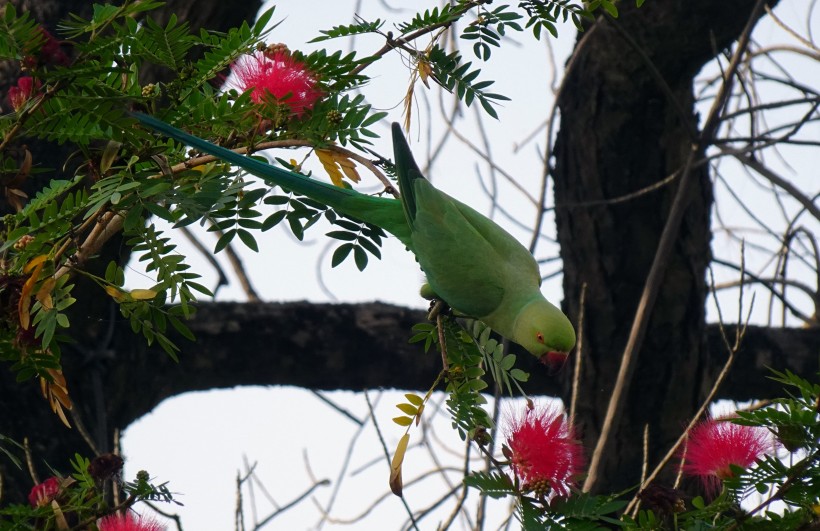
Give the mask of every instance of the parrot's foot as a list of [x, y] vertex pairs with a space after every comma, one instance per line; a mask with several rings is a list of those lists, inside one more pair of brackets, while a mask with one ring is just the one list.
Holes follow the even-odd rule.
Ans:
[[435, 321], [439, 315], [450, 315], [451, 309], [443, 300], [437, 299], [431, 300], [431, 302], [427, 317], [428, 321]]

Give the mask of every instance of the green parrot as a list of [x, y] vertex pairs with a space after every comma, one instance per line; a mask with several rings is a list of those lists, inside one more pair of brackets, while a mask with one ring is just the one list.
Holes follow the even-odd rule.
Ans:
[[511, 235], [486, 216], [435, 188], [420, 172], [398, 123], [392, 126], [394, 155], [401, 199], [374, 197], [307, 177], [242, 155], [189, 134], [153, 117], [139, 113], [132, 113], [143, 125], [175, 140], [235, 165], [273, 185], [278, 185], [323, 203], [340, 213], [375, 225], [396, 236], [416, 257], [432, 291], [458, 313], [481, 320], [498, 333], [522, 346], [543, 362], [551, 364], [566, 357], [576, 342], [575, 331], [568, 318], [555, 306], [545, 299], [540, 290], [541, 277], [537, 263], [529, 251]]

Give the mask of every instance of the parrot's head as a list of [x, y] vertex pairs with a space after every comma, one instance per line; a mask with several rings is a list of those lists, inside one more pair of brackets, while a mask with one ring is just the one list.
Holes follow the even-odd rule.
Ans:
[[575, 344], [576, 340], [575, 330], [567, 317], [555, 306], [542, 297], [540, 297], [526, 304], [521, 310], [515, 321], [512, 340], [519, 344], [545, 364], [554, 368], [562, 364]]

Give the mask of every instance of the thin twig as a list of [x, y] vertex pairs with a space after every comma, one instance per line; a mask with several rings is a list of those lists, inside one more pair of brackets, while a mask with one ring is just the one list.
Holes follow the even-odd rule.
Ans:
[[97, 254], [105, 243], [122, 229], [124, 217], [118, 213], [112, 212], [105, 212], [100, 218], [75, 254], [71, 258], [69, 263], [62, 266], [54, 273], [54, 278], [57, 279], [71, 271], [75, 265], [80, 265], [86, 262], [88, 259]]
[[23, 446], [24, 454], [29, 474], [34, 484], [41, 484], [39, 477], [34, 466], [32, 453], [28, 437], [24, 437], [23, 442]]
[[[382, 446], [384, 454], [388, 467], [391, 467], [391, 456], [383, 436], [376, 418], [372, 403], [371, 403], [368, 392], [365, 389], [364, 394], [370, 415], [379, 440]], [[401, 496], [402, 503], [408, 515], [414, 529], [419, 530], [414, 517], [413, 513], [408, 504], [405, 497]]]
[[254, 531], [261, 529], [262, 527], [266, 525], [275, 518], [291, 508], [295, 506], [308, 497], [318, 487], [330, 485], [330, 480], [324, 479], [316, 483], [315, 483], [300, 495], [288, 503], [278, 509], [265, 518], [254, 527]]
[[[437, 531], [446, 531], [452, 524], [464, 505], [468, 492], [468, 486], [462, 482], [462, 491], [456, 501], [456, 503], [451, 513], [445, 521], [440, 524]], [[470, 442], [469, 439], [466, 443], [464, 455], [464, 460], [463, 477], [466, 477], [469, 472], [470, 450]]]
[[548, 185], [550, 171], [549, 162], [552, 156], [553, 148], [553, 133], [558, 107], [558, 103], [564, 90], [569, 74], [575, 66], [578, 56], [598, 27], [599, 17], [594, 25], [586, 31], [575, 47], [566, 67], [563, 78], [555, 94], [555, 103], [552, 107], [547, 125], [546, 138], [541, 187], [538, 198], [536, 221], [532, 231], [532, 237], [528, 249], [534, 255], [539, 238], [546, 208]]
[[78, 407], [72, 407], [70, 413], [75, 426], [83, 439], [92, 451], [95, 456], [100, 456], [102, 453], [95, 443], [85, 426], [80, 415], [77, 411]]
[[145, 504], [158, 514], [175, 522], [176, 527], [178, 531], [183, 531], [182, 520], [178, 513], [172, 513], [165, 511], [161, 510], [157, 505], [149, 501], [145, 501]]
[[575, 357], [573, 378], [569, 414], [569, 419], [575, 419], [576, 408], [579, 394], [580, 384], [580, 378], [582, 367], [584, 329], [585, 303], [587, 282], [582, 283], [579, 305], [580, 305], [577, 329], [577, 343], [575, 351]]

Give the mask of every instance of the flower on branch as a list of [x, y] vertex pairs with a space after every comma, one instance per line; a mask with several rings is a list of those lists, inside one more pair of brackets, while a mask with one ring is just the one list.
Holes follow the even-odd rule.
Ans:
[[17, 81], [17, 85], [8, 89], [8, 98], [11, 105], [15, 112], [19, 111], [24, 106], [26, 102], [32, 98], [36, 89], [39, 88], [39, 83], [33, 78], [29, 76], [22, 76]]
[[738, 425], [723, 419], [707, 419], [697, 425], [691, 430], [684, 455], [685, 459], [683, 470], [689, 475], [699, 477], [710, 494], [714, 494], [718, 490], [721, 481], [733, 476], [730, 464], [742, 468], [748, 468], [770, 450], [772, 446], [768, 433], [762, 428]]
[[49, 32], [41, 26], [40, 31], [44, 38], [44, 41], [39, 51], [39, 59], [44, 64], [66, 66], [71, 63], [68, 56], [62, 49], [62, 42], [58, 40]]
[[235, 86], [242, 91], [251, 91], [251, 100], [258, 104], [271, 96], [288, 107], [292, 115], [298, 117], [310, 110], [323, 95], [318, 82], [318, 77], [309, 69], [305, 63], [294, 57], [286, 47], [279, 45], [241, 57], [232, 67], [232, 73], [235, 77]]
[[141, 516], [135, 516], [130, 513], [122, 515], [116, 514], [105, 517], [100, 520], [98, 525], [99, 531], [165, 531], [166, 527], [162, 525], [152, 518]]
[[52, 500], [54, 500], [59, 493], [61, 480], [57, 477], [52, 477], [34, 486], [30, 492], [28, 498], [30, 505], [35, 508], [44, 506], [50, 504]]
[[522, 484], [524, 490], [533, 491], [540, 496], [551, 498], [557, 496], [568, 497], [571, 488], [585, 463], [582, 447], [577, 440], [572, 426], [568, 418], [556, 408], [541, 408], [529, 407], [522, 415], [511, 418], [509, 422], [505, 455], [509, 458], [512, 471]]
[[36, 35], [32, 41], [26, 43], [21, 61], [21, 68], [24, 70], [33, 70], [39, 67], [48, 66], [68, 66], [71, 62], [70, 58], [63, 50], [63, 42], [57, 39], [47, 30], [41, 26], [37, 28], [39, 35]]

